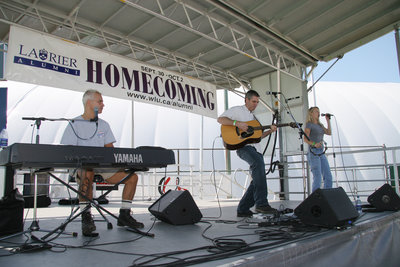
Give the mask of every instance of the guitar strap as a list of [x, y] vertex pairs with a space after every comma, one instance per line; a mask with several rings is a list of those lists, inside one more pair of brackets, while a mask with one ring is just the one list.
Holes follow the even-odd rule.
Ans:
[[324, 149], [321, 153], [317, 153], [313, 151], [313, 149], [310, 145], [310, 149], [309, 149], [312, 154], [316, 156], [320, 156], [324, 154], [325, 154], [325, 153], [327, 149], [327, 144], [323, 139]]

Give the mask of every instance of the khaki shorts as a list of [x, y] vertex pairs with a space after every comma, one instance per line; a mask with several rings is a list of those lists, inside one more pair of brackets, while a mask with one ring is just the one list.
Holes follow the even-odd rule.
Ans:
[[[103, 177], [104, 182], [111, 177], [116, 173], [120, 171], [125, 171], [122, 169], [117, 169], [114, 171], [110, 172], [110, 169], [107, 169], [96, 168], [92, 169], [95, 174], [95, 176], [97, 175], [101, 175], [102, 179]], [[79, 184], [80, 182], [80, 178], [78, 174], [80, 170], [81, 169], [69, 169], [69, 175], [73, 177], [75, 177], [76, 182]]]

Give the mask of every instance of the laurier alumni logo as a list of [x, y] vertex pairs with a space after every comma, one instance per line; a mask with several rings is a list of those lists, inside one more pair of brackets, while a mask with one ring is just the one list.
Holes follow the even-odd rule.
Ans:
[[14, 63], [19, 64], [40, 68], [63, 73], [76, 76], [80, 76], [80, 71], [77, 66], [77, 59], [69, 57], [49, 51], [43, 48], [39, 49], [35, 48], [26, 48], [23, 44], [19, 44], [19, 55], [14, 57]]

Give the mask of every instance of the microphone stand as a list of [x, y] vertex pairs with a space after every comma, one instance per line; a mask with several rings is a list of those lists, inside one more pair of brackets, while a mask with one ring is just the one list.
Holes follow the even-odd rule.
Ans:
[[[31, 225], [29, 228], [29, 232], [36, 231], [48, 232], [49, 233], [53, 231], [45, 230], [41, 230], [39, 226], [39, 223], [37, 219], [37, 172], [41, 170], [35, 171], [32, 170], [34, 169], [30, 169], [30, 177], [34, 177], [34, 194], [33, 198], [34, 202], [33, 209], [33, 220]], [[41, 117], [22, 117], [22, 120], [32, 120], [36, 122], [31, 126], [36, 125], [36, 126], [37, 131], [36, 136], [36, 144], [40, 144], [40, 135], [39, 133], [42, 120], [43, 121], [75, 121], [73, 120], [67, 119], [65, 118], [53, 119]], [[70, 235], [76, 236], [78, 234], [74, 233], [70, 233]]]
[[[34, 184], [33, 207], [33, 215], [32, 222], [28, 230], [12, 235], [0, 239], [0, 241], [8, 238], [16, 236], [20, 234], [30, 233], [32, 239], [37, 241], [38, 240], [33, 234], [32, 236], [32, 232], [37, 231], [49, 233], [53, 231], [40, 229], [39, 222], [37, 218], [37, 174], [43, 171], [39, 170], [34, 171], [31, 167], [30, 170], [30, 178], [34, 177]], [[36, 122], [31, 126], [36, 125], [37, 130], [35, 143], [38, 144], [40, 143], [40, 136], [39, 132], [40, 130], [41, 122], [47, 120], [51, 121], [62, 120], [68, 120], [63, 118], [61, 119], [49, 119], [42, 117], [35, 118], [33, 117], [22, 117], [22, 120], [32, 120]], [[77, 236], [77, 233], [73, 232], [74, 233], [64, 233], [64, 231], [58, 233], [62, 234], [76, 236]]]
[[[28, 228], [32, 231], [38, 231], [40, 230], [39, 223], [37, 219], [37, 174], [31, 168], [30, 171], [30, 175], [31, 179], [33, 176], [34, 180], [34, 194], [33, 198], [34, 202], [33, 209], [33, 220], [31, 226]], [[45, 118], [41, 117], [39, 118], [23, 117], [22, 120], [33, 120], [35, 121], [36, 129], [37, 129], [36, 136], [36, 144], [39, 144], [40, 140], [40, 134], [39, 134], [41, 123], [42, 121], [46, 120]]]
[[[303, 188], [303, 198], [306, 199], [307, 184], [306, 180], [305, 169], [305, 160], [304, 145], [304, 141], [303, 136], [305, 136], [307, 140], [311, 141], [310, 140], [309, 136], [305, 133], [301, 127], [301, 124], [297, 122], [292, 113], [288, 104], [288, 101], [293, 99], [297, 99], [298, 97], [291, 98], [287, 99], [286, 98], [283, 93], [279, 93], [285, 98], [285, 104], [283, 103], [282, 103], [281, 99], [277, 97], [277, 94], [273, 94], [273, 95], [280, 103], [286, 111], [289, 114], [299, 131], [299, 137], [301, 141], [300, 147], [301, 153], [302, 168]], [[285, 106], [286, 103], [287, 107]]]

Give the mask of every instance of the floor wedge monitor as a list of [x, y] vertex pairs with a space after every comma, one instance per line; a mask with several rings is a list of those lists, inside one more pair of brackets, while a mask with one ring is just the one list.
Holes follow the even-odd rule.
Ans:
[[309, 225], [313, 225], [331, 228], [345, 226], [351, 224], [359, 216], [353, 204], [343, 189], [340, 187], [339, 188], [323, 189], [317, 189], [294, 210], [295, 215], [305, 224]]
[[367, 201], [378, 211], [396, 211], [400, 210], [400, 198], [392, 187], [388, 184], [385, 184], [368, 197]]
[[183, 191], [169, 190], [163, 195], [154, 203], [148, 208], [151, 214], [152, 214], [157, 218], [162, 221], [174, 225], [178, 225], [193, 224], [198, 222], [202, 219], [202, 214], [198, 208], [191, 195], [188, 191]]

